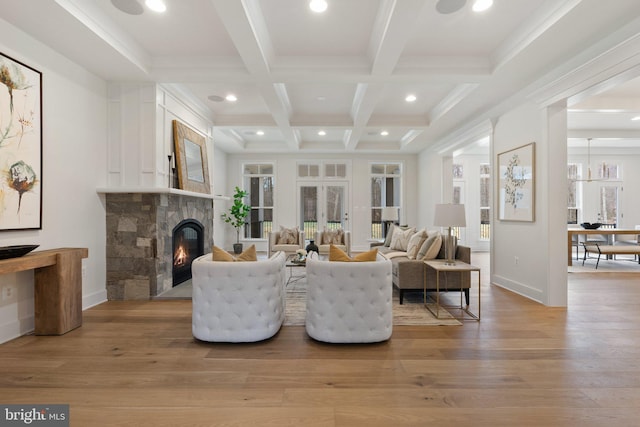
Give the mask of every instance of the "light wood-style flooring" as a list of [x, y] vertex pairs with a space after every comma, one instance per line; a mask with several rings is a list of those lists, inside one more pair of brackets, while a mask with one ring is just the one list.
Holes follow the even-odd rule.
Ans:
[[83, 326], [65, 335], [49, 337], [25, 336], [0, 345], [0, 404], [25, 403], [70, 404], [71, 426], [468, 426], [640, 426], [640, 275], [631, 273], [570, 273], [569, 308], [548, 308], [490, 284], [483, 273], [482, 322], [468, 321], [463, 326], [395, 327], [391, 341], [372, 345], [327, 345], [308, 339], [303, 327], [284, 327], [272, 340], [250, 344], [216, 344], [196, 342], [191, 335], [191, 301], [108, 302], [85, 311]]

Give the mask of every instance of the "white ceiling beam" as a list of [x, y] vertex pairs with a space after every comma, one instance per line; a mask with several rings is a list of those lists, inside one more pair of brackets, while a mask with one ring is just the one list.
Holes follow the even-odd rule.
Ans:
[[408, 40], [414, 33], [423, 9], [428, 2], [421, 0], [412, 0], [396, 1], [386, 0], [380, 10], [370, 42], [369, 50], [372, 62], [371, 75], [381, 74], [387, 76], [392, 74]]
[[[387, 77], [392, 75], [405, 45], [413, 33], [426, 2], [422, 0], [406, 0], [401, 2], [394, 0], [385, 0], [380, 7], [369, 44], [369, 54], [371, 58], [371, 76]], [[362, 136], [369, 120], [375, 109], [385, 86], [381, 84], [367, 84], [359, 83], [351, 110], [351, 114], [354, 126], [346, 141], [345, 146], [346, 150], [354, 150]]]
[[152, 64], [152, 56], [144, 49], [131, 37], [126, 33], [92, 2], [73, 0], [55, 0], [56, 3], [117, 52], [143, 72], [149, 75]]
[[436, 106], [432, 108], [429, 114], [429, 121], [432, 122], [437, 120], [446, 114], [450, 110], [460, 103], [472, 92], [478, 87], [478, 84], [461, 84], [455, 88], [440, 102]]
[[237, 148], [242, 149], [246, 149], [246, 142], [243, 137], [234, 130], [230, 129], [225, 129], [219, 128], [215, 131], [218, 133], [224, 135], [225, 141], [227, 144], [231, 144]]
[[630, 129], [610, 129], [612, 130], [604, 129], [570, 129], [567, 133], [567, 138], [609, 138], [632, 139], [640, 139], [640, 130]]
[[349, 151], [354, 151], [358, 143], [365, 130], [367, 124], [375, 108], [384, 88], [384, 85], [376, 85], [360, 84], [356, 90], [356, 94], [354, 100], [351, 111], [351, 115], [353, 120], [353, 129], [345, 145], [345, 149]]
[[564, 1], [548, 0], [531, 17], [528, 21], [519, 26], [515, 33], [505, 40], [492, 54], [492, 61], [494, 65], [494, 71], [505, 65], [511, 60], [523, 51], [548, 30], [557, 23], [579, 4], [584, 0], [568, 0]]
[[248, 72], [256, 83], [258, 90], [277, 124], [282, 132], [288, 147], [293, 150], [299, 150], [299, 139], [289, 123], [290, 107], [285, 89], [274, 83], [270, 73], [270, 61], [273, 56], [273, 48], [257, 0], [211, 0], [239, 54]]

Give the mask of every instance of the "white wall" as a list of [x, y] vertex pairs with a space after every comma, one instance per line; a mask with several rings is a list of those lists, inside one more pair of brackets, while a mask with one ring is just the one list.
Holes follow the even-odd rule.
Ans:
[[[38, 250], [62, 247], [88, 247], [90, 258], [83, 260], [83, 309], [106, 300], [105, 273], [105, 209], [96, 192], [96, 188], [105, 185], [106, 154], [107, 115], [106, 102], [106, 83], [4, 21], [0, 19], [0, 51], [42, 72], [43, 86], [43, 165], [42, 187], [43, 211], [42, 230], [0, 232], [0, 245], [39, 244]], [[0, 286], [7, 284], [14, 285], [17, 290], [17, 302], [0, 303], [0, 343], [34, 330], [33, 272], [0, 275]]]
[[442, 203], [443, 193], [443, 163], [442, 159], [438, 154], [429, 152], [425, 150], [418, 157], [418, 177], [416, 185], [419, 197], [418, 223], [424, 225], [429, 228], [433, 223], [435, 208], [435, 204]]
[[[229, 196], [233, 195], [227, 191], [227, 154], [216, 148], [214, 148], [213, 155], [213, 173], [210, 173], [213, 181], [213, 194], [219, 196]], [[221, 214], [227, 211], [230, 205], [229, 201], [216, 199], [214, 202], [214, 223], [213, 234], [214, 244], [219, 246], [225, 244], [227, 235], [233, 234], [229, 228], [231, 228], [220, 219]]]
[[[548, 305], [566, 305], [566, 286], [567, 278], [566, 255], [566, 185], [558, 185], [566, 180], [566, 112], [562, 107], [542, 108], [532, 104], [526, 104], [500, 117], [496, 124], [493, 137], [492, 157], [496, 158], [497, 154], [531, 142], [535, 142], [535, 222], [499, 221], [497, 215], [497, 198], [494, 190], [492, 236], [491, 279], [493, 283]], [[494, 168], [494, 176], [497, 180], [497, 173]]]
[[[399, 162], [404, 164], [403, 175], [404, 201], [403, 216], [399, 222], [414, 225], [420, 225], [417, 221], [418, 186], [415, 178], [417, 174], [417, 165], [416, 156], [408, 155], [350, 155], [344, 154], [340, 155], [306, 154], [302, 157], [290, 154], [241, 154], [229, 154], [228, 158], [226, 195], [232, 195], [235, 186], [242, 186], [242, 175], [241, 164], [249, 162], [275, 162], [275, 181], [277, 190], [275, 196], [274, 226], [293, 226], [297, 224], [296, 209], [297, 162], [315, 160], [345, 160], [351, 164], [350, 183], [351, 204], [348, 208], [352, 238], [352, 250], [357, 251], [367, 250], [369, 246], [370, 231], [369, 227], [370, 215], [370, 161]], [[235, 234], [228, 224], [227, 227], [224, 247], [229, 250], [235, 239]], [[255, 244], [258, 250], [267, 251], [266, 240], [251, 241]]]

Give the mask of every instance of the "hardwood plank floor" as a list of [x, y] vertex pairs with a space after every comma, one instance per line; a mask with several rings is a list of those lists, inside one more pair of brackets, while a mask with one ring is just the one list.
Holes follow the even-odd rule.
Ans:
[[303, 327], [284, 327], [272, 340], [249, 344], [214, 344], [195, 341], [191, 334], [191, 301], [107, 302], [84, 312], [84, 326], [60, 337], [23, 336], [0, 346], [0, 404], [70, 404], [71, 426], [516, 426], [636, 426], [640, 413], [640, 275], [631, 273], [592, 273], [569, 274], [569, 309], [545, 307], [488, 283], [488, 268], [483, 268], [482, 322], [466, 322], [461, 326], [395, 327], [391, 341], [370, 345], [327, 345], [308, 339]]

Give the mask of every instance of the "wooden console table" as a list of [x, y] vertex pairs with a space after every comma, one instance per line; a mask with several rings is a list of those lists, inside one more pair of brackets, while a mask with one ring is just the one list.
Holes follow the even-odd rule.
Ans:
[[32, 252], [22, 257], [0, 260], [0, 274], [5, 274], [34, 269], [35, 330], [35, 335], [61, 335], [80, 326], [82, 322], [82, 258], [88, 258], [88, 248], [62, 248]]

